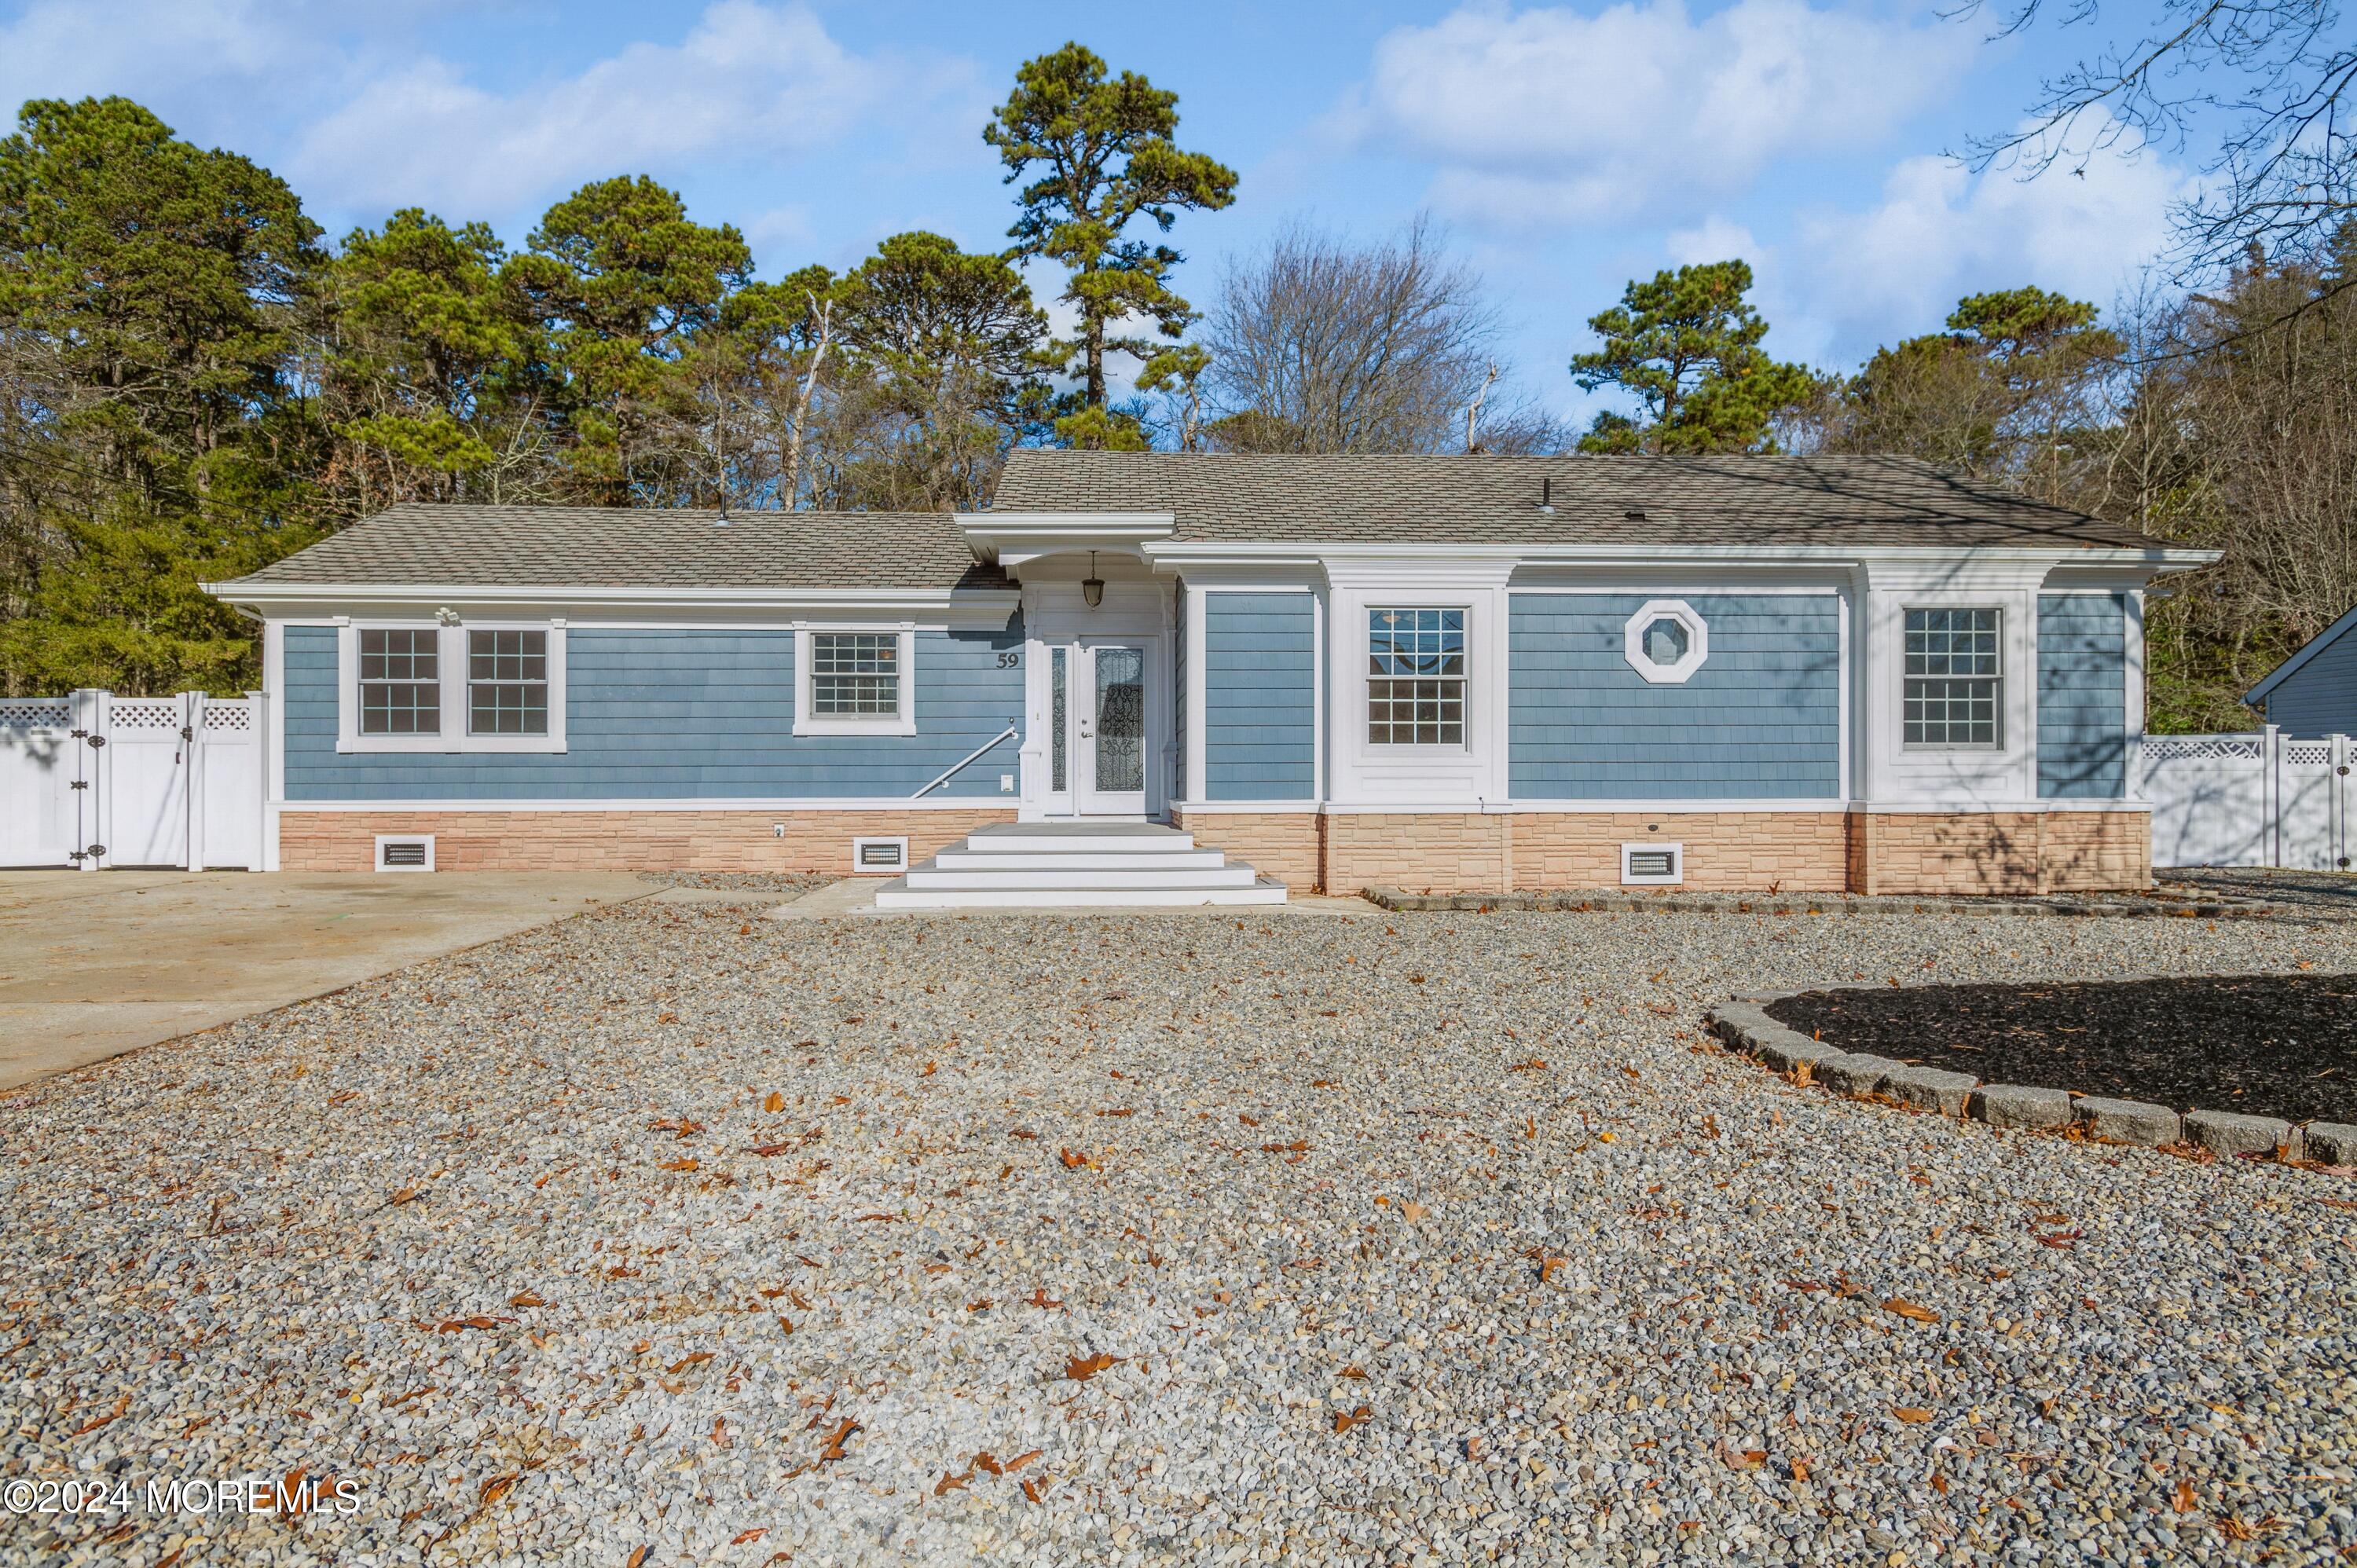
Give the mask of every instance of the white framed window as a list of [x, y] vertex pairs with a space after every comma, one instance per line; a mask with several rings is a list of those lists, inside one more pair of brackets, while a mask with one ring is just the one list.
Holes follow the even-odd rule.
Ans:
[[2003, 615], [1996, 607], [1944, 607], [1905, 609], [1903, 627], [1902, 744], [1910, 749], [1996, 750], [2003, 746]]
[[1620, 848], [1621, 865], [1620, 880], [1623, 885], [1673, 885], [1684, 883], [1683, 843], [1648, 841], [1621, 843]]
[[1378, 607], [1368, 609], [1367, 739], [1370, 746], [1465, 747], [1468, 688], [1468, 611], [1462, 607]]
[[356, 622], [341, 626], [339, 637], [339, 752], [560, 752], [565, 750], [565, 629], [560, 623], [462, 623]]
[[1704, 618], [1684, 600], [1665, 599], [1646, 602], [1624, 625], [1624, 659], [1649, 683], [1684, 683], [1703, 664], [1708, 656], [1708, 629]]
[[855, 734], [914, 736], [914, 633], [906, 629], [848, 627], [801, 629], [796, 634], [796, 706], [793, 733], [798, 736]]

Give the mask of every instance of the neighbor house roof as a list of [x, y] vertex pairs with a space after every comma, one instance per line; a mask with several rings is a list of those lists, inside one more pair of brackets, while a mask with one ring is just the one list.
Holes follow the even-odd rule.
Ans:
[[725, 524], [714, 510], [406, 502], [393, 506], [234, 583], [220, 585], [416, 585], [516, 587], [874, 588], [1005, 588], [1008, 582], [996, 567], [977, 563], [951, 514], [755, 510], [732, 512]]
[[2243, 703], [2255, 705], [2265, 701], [2285, 680], [2293, 675], [2344, 636], [2357, 633], [2357, 607], [2353, 607], [2334, 622], [2294, 652], [2244, 695]]
[[[1915, 460], [1893, 457], [1700, 456], [1283, 456], [1020, 449], [1012, 454], [995, 496], [994, 513], [1170, 512], [1174, 541], [1514, 544], [2156, 547], [2135, 531], [1998, 490]], [[1539, 510], [1544, 487], [1554, 514]]]

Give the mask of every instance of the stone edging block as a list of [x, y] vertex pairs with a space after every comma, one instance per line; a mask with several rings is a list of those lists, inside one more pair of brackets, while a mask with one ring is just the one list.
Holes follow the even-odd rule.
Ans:
[[[1730, 1048], [1754, 1056], [1775, 1072], [1808, 1069], [1807, 1077], [1832, 1092], [1859, 1098], [1875, 1095], [1948, 1117], [1970, 1117], [1999, 1130], [2081, 1127], [2092, 1141], [2150, 1147], [2186, 1140], [2223, 1157], [2270, 1156], [2334, 1166], [2357, 1165], [2357, 1125], [2320, 1122], [2298, 1125], [2273, 1117], [2201, 1110], [2180, 1114], [2164, 1104], [2080, 1095], [2057, 1088], [1983, 1084], [1970, 1074], [1907, 1064], [1869, 1053], [1849, 1053], [1792, 1029], [1767, 1014], [1766, 1005], [1803, 992], [1744, 995], [1717, 1006], [1706, 1016], [1706, 1026]], [[1825, 986], [1810, 990], [1880, 989], [1877, 987]]]

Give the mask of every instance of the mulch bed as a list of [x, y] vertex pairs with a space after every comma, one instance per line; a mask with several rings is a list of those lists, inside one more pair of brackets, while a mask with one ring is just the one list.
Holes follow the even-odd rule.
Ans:
[[2056, 984], [1931, 985], [1807, 993], [1771, 1003], [1765, 1010], [1780, 1023], [1833, 1046], [1976, 1075], [1986, 1082], [2056, 1088], [2193, 1109], [2242, 1112], [2287, 1119], [2357, 1122], [2357, 974], [2180, 978]]

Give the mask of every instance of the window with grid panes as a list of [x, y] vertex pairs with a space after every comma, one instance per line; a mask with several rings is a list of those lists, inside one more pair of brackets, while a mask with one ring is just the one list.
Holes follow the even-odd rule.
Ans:
[[549, 729], [546, 631], [527, 629], [468, 629], [468, 734], [476, 736], [546, 736]]
[[1466, 611], [1461, 608], [1387, 607], [1369, 610], [1368, 740], [1374, 746], [1463, 746], [1465, 737], [1466, 675]]
[[1908, 609], [1904, 618], [1902, 743], [1910, 747], [1995, 749], [2001, 745], [2002, 674], [2001, 612], [1995, 608]]
[[438, 666], [438, 631], [433, 628], [362, 628], [358, 634], [361, 670], [359, 675], [360, 734], [374, 736], [436, 736], [441, 732], [441, 691]]
[[894, 633], [814, 633], [811, 639], [811, 692], [813, 714], [825, 717], [890, 717], [898, 715], [899, 690], [899, 638]]

